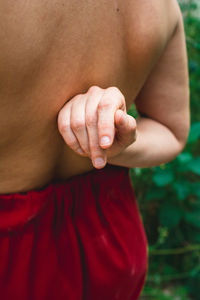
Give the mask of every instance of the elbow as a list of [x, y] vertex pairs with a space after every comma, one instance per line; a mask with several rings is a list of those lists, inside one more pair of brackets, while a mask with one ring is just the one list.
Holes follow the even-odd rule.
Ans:
[[176, 126], [176, 131], [175, 129], [171, 129], [171, 133], [173, 134], [174, 138], [174, 142], [173, 147], [171, 144], [171, 150], [173, 153], [173, 159], [175, 159], [184, 149], [187, 143], [188, 138], [190, 129], [190, 122], [188, 117], [187, 121], [181, 123], [183, 124], [180, 124], [179, 122], [179, 126]]
[[176, 122], [173, 123], [175, 124], [174, 128], [171, 128], [171, 130], [174, 135], [176, 139], [178, 144], [179, 154], [183, 151], [187, 143], [189, 135], [190, 129], [190, 111], [189, 106], [182, 115], [182, 118], [178, 117]]
[[188, 135], [185, 135], [184, 139], [183, 137], [181, 138], [176, 138], [178, 137], [174, 135], [174, 143], [173, 143], [170, 145], [170, 149], [167, 156], [166, 155], [166, 159], [162, 162], [164, 163], [168, 163], [175, 159], [178, 155], [182, 153], [186, 145], [187, 141], [187, 139]]
[[187, 141], [178, 141], [177, 155], [175, 156], [177, 156], [181, 153], [182, 153], [186, 145]]
[[179, 154], [183, 151], [187, 143], [188, 138], [189, 134], [190, 126], [188, 123], [188, 126], [185, 126], [181, 133], [182, 134], [180, 134], [176, 136], [178, 144], [178, 149], [179, 147], [178, 154]]

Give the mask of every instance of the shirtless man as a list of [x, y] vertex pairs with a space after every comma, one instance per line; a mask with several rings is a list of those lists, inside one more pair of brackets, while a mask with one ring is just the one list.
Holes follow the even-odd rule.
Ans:
[[[176, 0], [153, 0], [67, 1], [63, 0], [49, 1], [19, 1], [1, 0], [0, 5], [0, 147], [0, 217], [0, 227], [4, 235], [7, 229], [12, 232], [27, 219], [32, 221], [31, 226], [35, 226], [32, 217], [39, 208], [27, 208], [25, 213], [19, 206], [12, 211], [5, 207], [12, 197], [21, 199], [36, 192], [53, 182], [62, 182], [88, 172], [107, 172], [102, 168], [107, 164], [129, 168], [155, 166], [172, 160], [183, 150], [189, 131], [189, 97], [187, 63], [182, 17]], [[92, 291], [88, 289], [85, 293], [69, 294], [70, 288], [61, 293], [63, 285], [55, 284], [55, 289], [47, 294], [47, 290], [51, 285], [51, 281], [45, 282], [47, 289], [39, 287], [37, 282], [31, 289], [31, 299], [28, 291], [29, 287], [27, 276], [33, 276], [32, 281], [41, 273], [45, 276], [47, 271], [27, 271], [30, 266], [27, 262], [21, 281], [16, 281], [19, 271], [16, 261], [21, 261], [23, 257], [12, 257], [13, 253], [8, 251], [10, 238], [10, 234], [6, 241], [0, 238], [0, 255], [4, 262], [4, 267], [0, 268], [0, 290], [3, 294], [1, 300], [24, 299], [42, 300], [51, 299], [87, 300], [108, 299], [132, 300], [137, 298], [141, 290], [124, 295], [126, 288], [122, 291], [114, 294], [108, 293], [112, 288], [108, 288], [107, 294], [102, 294], [101, 284]], [[140, 116], [136, 121], [126, 113], [133, 101]], [[19, 240], [12, 241], [14, 249], [21, 253], [18, 247]], [[44, 261], [45, 254], [40, 260], [31, 260], [34, 266]], [[28, 261], [34, 258], [24, 250], [23, 254]], [[108, 173], [113, 176], [121, 168], [113, 167], [114, 172]], [[91, 273], [90, 286], [97, 284], [91, 281], [95, 273]], [[12, 207], [18, 204], [12, 200]], [[108, 144], [101, 144], [103, 139]], [[5, 258], [7, 251], [10, 256]], [[48, 263], [55, 258], [49, 258]], [[15, 299], [11, 291], [12, 287]]]

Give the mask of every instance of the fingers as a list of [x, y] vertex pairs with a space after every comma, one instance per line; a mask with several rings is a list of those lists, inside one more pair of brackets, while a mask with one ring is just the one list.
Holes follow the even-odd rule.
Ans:
[[99, 168], [103, 168], [106, 164], [107, 163], [105, 151], [100, 147], [99, 143], [98, 134], [98, 130], [97, 126], [98, 122], [98, 115], [97, 113], [98, 105], [104, 93], [104, 90], [98, 87], [94, 86], [88, 90], [87, 96], [87, 101], [85, 109], [85, 119], [87, 130], [89, 141], [89, 146], [91, 159], [94, 166], [95, 167], [99, 169]]
[[81, 149], [88, 155], [90, 154], [89, 145], [88, 135], [86, 126], [85, 125], [85, 106], [87, 99], [86, 95], [78, 95], [74, 100], [71, 106], [71, 111], [70, 120], [71, 128], [79, 144]]
[[93, 85], [86, 94], [81, 94], [76, 96], [66, 103], [59, 113], [58, 118], [58, 128], [66, 143], [72, 150], [81, 155], [90, 157], [95, 168], [101, 169], [106, 165], [108, 152], [113, 154], [118, 153], [127, 145], [128, 145], [135, 140], [136, 130], [136, 123], [134, 119], [126, 114], [126, 106], [124, 97], [118, 89], [114, 87], [102, 89]]
[[105, 149], [109, 148], [112, 144], [114, 140], [115, 134], [115, 119], [114, 121], [115, 112], [119, 109], [123, 110], [121, 111], [126, 111], [125, 99], [121, 92], [116, 88], [115, 87], [111, 87], [111, 88], [106, 89], [104, 94], [101, 99], [98, 106], [98, 127], [99, 143], [102, 148]]
[[81, 94], [76, 96], [65, 105], [60, 112], [58, 118], [58, 126], [59, 130], [65, 141], [68, 146], [77, 153], [81, 155], [90, 157], [95, 168], [103, 168], [107, 163], [105, 150], [101, 149], [98, 140], [98, 136], [97, 119], [98, 121], [97, 110], [98, 104], [104, 92], [104, 90], [97, 87], [94, 87], [89, 89], [88, 93], [83, 95]]
[[98, 87], [94, 86], [93, 87], [89, 89], [87, 95], [88, 95], [87, 100], [87, 102], [85, 108], [85, 119], [87, 130], [89, 142], [89, 146], [91, 159], [93, 164], [95, 168], [99, 169], [103, 168], [106, 164], [107, 162], [106, 155], [105, 151], [101, 148], [99, 144], [98, 133], [98, 127], [97, 129], [98, 119], [97, 110], [99, 102], [104, 94], [104, 90]]
[[82, 149], [79, 143], [79, 142], [71, 128], [71, 111], [72, 103], [68, 102], [61, 110], [59, 113], [58, 118], [58, 128], [66, 144], [74, 151], [80, 155], [86, 156]]

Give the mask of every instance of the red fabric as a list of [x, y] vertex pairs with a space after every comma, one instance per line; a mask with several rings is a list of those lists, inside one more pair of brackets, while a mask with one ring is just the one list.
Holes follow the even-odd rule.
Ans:
[[134, 300], [138, 299], [144, 283], [147, 267], [147, 242], [128, 172], [126, 168], [108, 166], [101, 170], [95, 170], [86, 174], [76, 176], [64, 183], [52, 184], [40, 191], [30, 191], [24, 194], [0, 195], [0, 300]]

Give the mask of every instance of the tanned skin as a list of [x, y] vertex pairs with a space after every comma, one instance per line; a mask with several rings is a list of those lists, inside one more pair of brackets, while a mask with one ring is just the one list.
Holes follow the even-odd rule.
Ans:
[[[187, 139], [189, 128], [189, 98], [187, 60], [183, 24], [178, 4], [175, 0], [161, 0], [75, 1], [65, 0], [47, 1], [1, 0], [0, 5], [0, 194], [20, 192], [41, 188], [54, 180], [65, 180], [75, 175], [85, 173], [95, 168], [101, 168], [108, 162], [114, 165], [130, 167], [145, 167], [154, 166], [171, 160], [183, 150]], [[129, 117], [126, 112], [134, 101], [140, 116], [137, 120]], [[100, 140], [104, 136], [110, 137], [111, 143], [103, 146]], [[103, 158], [103, 163], [99, 159], [95, 165], [96, 158]]]

